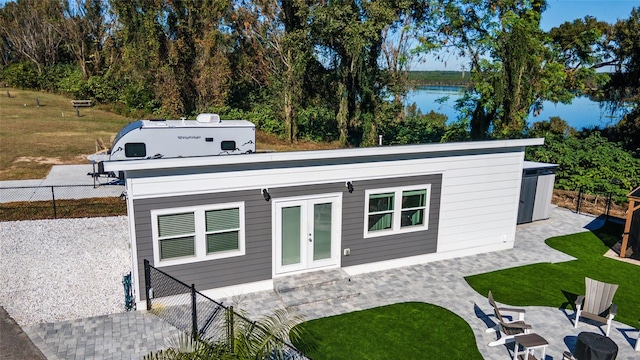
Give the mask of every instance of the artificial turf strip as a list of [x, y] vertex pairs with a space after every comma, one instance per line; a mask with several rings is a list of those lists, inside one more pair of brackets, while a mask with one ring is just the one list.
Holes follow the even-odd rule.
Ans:
[[640, 316], [640, 266], [627, 263], [602, 256], [619, 237], [620, 227], [610, 224], [598, 231], [580, 233], [547, 239], [547, 245], [577, 258], [577, 260], [554, 264], [544, 263], [519, 267], [466, 277], [466, 281], [479, 293], [485, 296], [490, 289], [498, 302], [516, 306], [544, 306], [567, 309], [569, 314], [573, 314], [576, 295], [584, 294], [585, 288], [584, 278], [588, 277], [601, 281], [620, 285], [613, 300], [618, 307], [618, 313], [614, 319], [636, 328]]
[[407, 302], [313, 320], [300, 324], [303, 330], [302, 337], [293, 344], [306, 355], [314, 360], [331, 359], [361, 359], [365, 360], [384, 359], [483, 359], [477, 347], [474, 335], [469, 325], [460, 317], [447, 309], [431, 304], [416, 302]]

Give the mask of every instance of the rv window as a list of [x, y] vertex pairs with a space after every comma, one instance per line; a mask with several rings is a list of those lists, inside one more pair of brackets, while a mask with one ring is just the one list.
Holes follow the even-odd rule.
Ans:
[[234, 141], [222, 141], [221, 144], [221, 149], [225, 151], [231, 151], [236, 150], [236, 142]]
[[145, 143], [126, 143], [125, 146], [125, 156], [128, 157], [145, 157], [146, 155], [146, 148]]

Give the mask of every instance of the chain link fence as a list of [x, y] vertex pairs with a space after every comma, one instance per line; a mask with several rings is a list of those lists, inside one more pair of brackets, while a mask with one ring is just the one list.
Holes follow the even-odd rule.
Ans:
[[121, 185], [102, 185], [96, 186], [88, 184], [76, 185], [23, 186], [0, 187], [0, 221], [70, 218], [127, 215], [123, 192], [125, 188]]
[[272, 336], [268, 336], [268, 330], [255, 322], [234, 311], [233, 306], [227, 307], [196, 290], [194, 285], [190, 286], [161, 271], [150, 265], [149, 260], [144, 260], [145, 280], [145, 287], [147, 310], [161, 318], [177, 328], [189, 334], [195, 339], [203, 340], [211, 344], [223, 344], [229, 349], [234, 349], [234, 343], [239, 333], [247, 339], [271, 337], [278, 343], [281, 350], [270, 355], [269, 359], [297, 360], [305, 360], [309, 359], [292, 345], [282, 339]]

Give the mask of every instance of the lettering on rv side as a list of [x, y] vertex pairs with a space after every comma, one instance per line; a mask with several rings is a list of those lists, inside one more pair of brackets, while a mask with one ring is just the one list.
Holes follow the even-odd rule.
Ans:
[[199, 139], [202, 137], [200, 136], [177, 136], [178, 139], [183, 139], [187, 140], [194, 139]]

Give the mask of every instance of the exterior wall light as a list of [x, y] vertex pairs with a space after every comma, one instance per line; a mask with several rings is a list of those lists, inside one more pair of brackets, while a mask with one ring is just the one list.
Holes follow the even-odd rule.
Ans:
[[346, 182], [346, 186], [350, 194], [351, 193], [352, 193], [354, 189], [353, 185], [351, 181], [347, 181], [349, 182]]

